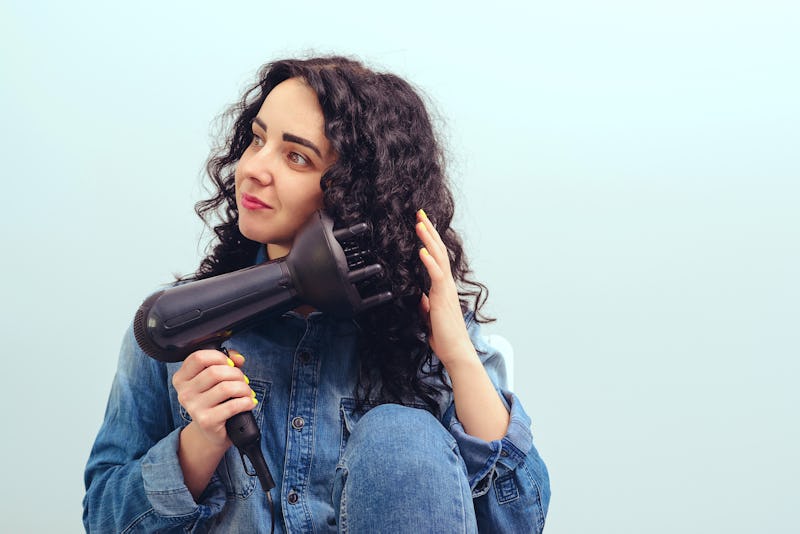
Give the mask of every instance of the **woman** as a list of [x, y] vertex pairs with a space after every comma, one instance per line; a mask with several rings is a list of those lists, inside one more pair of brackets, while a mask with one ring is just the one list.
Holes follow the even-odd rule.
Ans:
[[[541, 532], [550, 495], [547, 471], [531, 441], [530, 421], [514, 395], [502, 389], [502, 357], [482, 340], [478, 324], [486, 288], [471, 279], [459, 236], [450, 228], [454, 206], [443, 172], [441, 154], [424, 103], [407, 83], [394, 75], [372, 72], [357, 62], [337, 56], [313, 59], [280, 61], [264, 66], [257, 82], [231, 111], [232, 133], [206, 166], [218, 192], [196, 208], [206, 222], [218, 214], [217, 243], [192, 278], [206, 278], [286, 255], [300, 226], [322, 207], [340, 228], [365, 221], [370, 225], [373, 259], [382, 265], [385, 276], [374, 284], [395, 294], [393, 301], [345, 322], [304, 306], [230, 338], [225, 345], [229, 355], [213, 350], [198, 350], [181, 363], [163, 364], [144, 355], [130, 332], [125, 339], [105, 418], [86, 468], [85, 526], [97, 532], [135, 531], [248, 532], [268, 531], [273, 520], [277, 532]], [[224, 431], [226, 419], [252, 409], [262, 431], [262, 448], [275, 480], [273, 515], [263, 493]]]

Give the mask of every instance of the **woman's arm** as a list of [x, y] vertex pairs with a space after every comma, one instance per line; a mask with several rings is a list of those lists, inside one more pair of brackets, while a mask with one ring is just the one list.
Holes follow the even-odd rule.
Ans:
[[420, 251], [420, 257], [431, 278], [430, 295], [423, 295], [420, 305], [423, 313], [428, 317], [431, 333], [428, 339], [432, 349], [444, 366], [451, 380], [457, 415], [468, 434], [489, 441], [499, 439], [505, 435], [509, 420], [509, 415], [476, 352], [468, 333], [461, 308], [456, 285], [451, 273], [448, 252], [438, 233], [422, 209], [418, 211], [416, 231], [424, 246]]
[[168, 371], [166, 365], [147, 356], [137, 345], [131, 327], [123, 340], [118, 366], [110, 394], [103, 422], [97, 436], [85, 469], [84, 526], [88, 532], [168, 531], [182, 525], [187, 527], [220, 511], [225, 501], [225, 490], [219, 481], [208, 487], [200, 504], [192, 495], [184, 482], [184, 474], [179, 457], [181, 429], [173, 420], [174, 407], [170, 400]]
[[[453, 403], [443, 418], [443, 423], [455, 437], [467, 469], [479, 530], [489, 532], [542, 532], [550, 498], [549, 474], [533, 443], [530, 420], [516, 397], [509, 392], [500, 392], [490, 378], [486, 368], [498, 363], [499, 356], [481, 337], [478, 325], [470, 320], [469, 327], [462, 314], [455, 284], [450, 270], [448, 253], [434, 227], [421, 209], [417, 216], [416, 232], [425, 246], [419, 254], [431, 278], [431, 288], [428, 296], [423, 295], [420, 305], [430, 324], [429, 344], [444, 366], [451, 380], [453, 391]], [[476, 346], [482, 351], [479, 358]]]

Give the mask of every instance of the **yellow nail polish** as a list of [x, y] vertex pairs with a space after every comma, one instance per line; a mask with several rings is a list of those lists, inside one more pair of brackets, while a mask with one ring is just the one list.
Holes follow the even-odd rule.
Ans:
[[421, 253], [426, 256], [428, 256], [430, 255], [426, 248], [424, 247], [422, 248], [421, 249]]
[[246, 376], [248, 375], [244, 375], [244, 379], [245, 383], [249, 385], [250, 381], [248, 377]]
[[428, 219], [427, 215], [423, 209], [420, 209], [419, 212], [422, 216], [424, 219]]
[[229, 358], [227, 358], [227, 363], [228, 365], [233, 367], [234, 366], [235, 366], [234, 362]]
[[251, 399], [253, 400], [253, 404], [256, 405], [258, 404], [258, 400], [255, 398]]
[[255, 398], [256, 396], [256, 395], [255, 391], [251, 390], [251, 397]]

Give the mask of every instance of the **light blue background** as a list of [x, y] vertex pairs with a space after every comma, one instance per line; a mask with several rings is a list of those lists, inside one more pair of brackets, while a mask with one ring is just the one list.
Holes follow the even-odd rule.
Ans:
[[799, 8], [791, 1], [602, 1], [441, 3], [313, 2], [188, 2], [31, 2], [2, 0], [0, 9], [2, 212], [2, 336], [3, 342], [0, 531], [9, 532], [81, 532], [82, 469], [103, 413], [121, 337], [141, 299], [156, 285], [195, 268], [207, 239], [191, 208], [201, 196], [200, 171], [208, 150], [210, 123], [242, 90], [262, 62], [311, 50], [356, 55], [374, 66], [403, 74], [426, 92], [440, 117], [459, 201], [458, 228], [464, 232], [477, 276], [491, 288], [490, 311], [501, 319], [489, 330], [504, 334], [516, 348], [516, 387], [533, 418], [536, 442], [551, 471], [553, 493], [547, 533], [784, 533], [800, 531], [797, 517], [800, 435], [798, 422], [800, 218]]

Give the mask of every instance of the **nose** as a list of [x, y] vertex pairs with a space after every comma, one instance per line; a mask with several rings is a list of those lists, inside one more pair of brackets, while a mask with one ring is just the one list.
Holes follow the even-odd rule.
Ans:
[[239, 170], [243, 177], [247, 179], [253, 179], [265, 186], [274, 182], [274, 170], [276, 162], [275, 151], [266, 144], [257, 151], [252, 151], [249, 149], [243, 154], [238, 163]]

